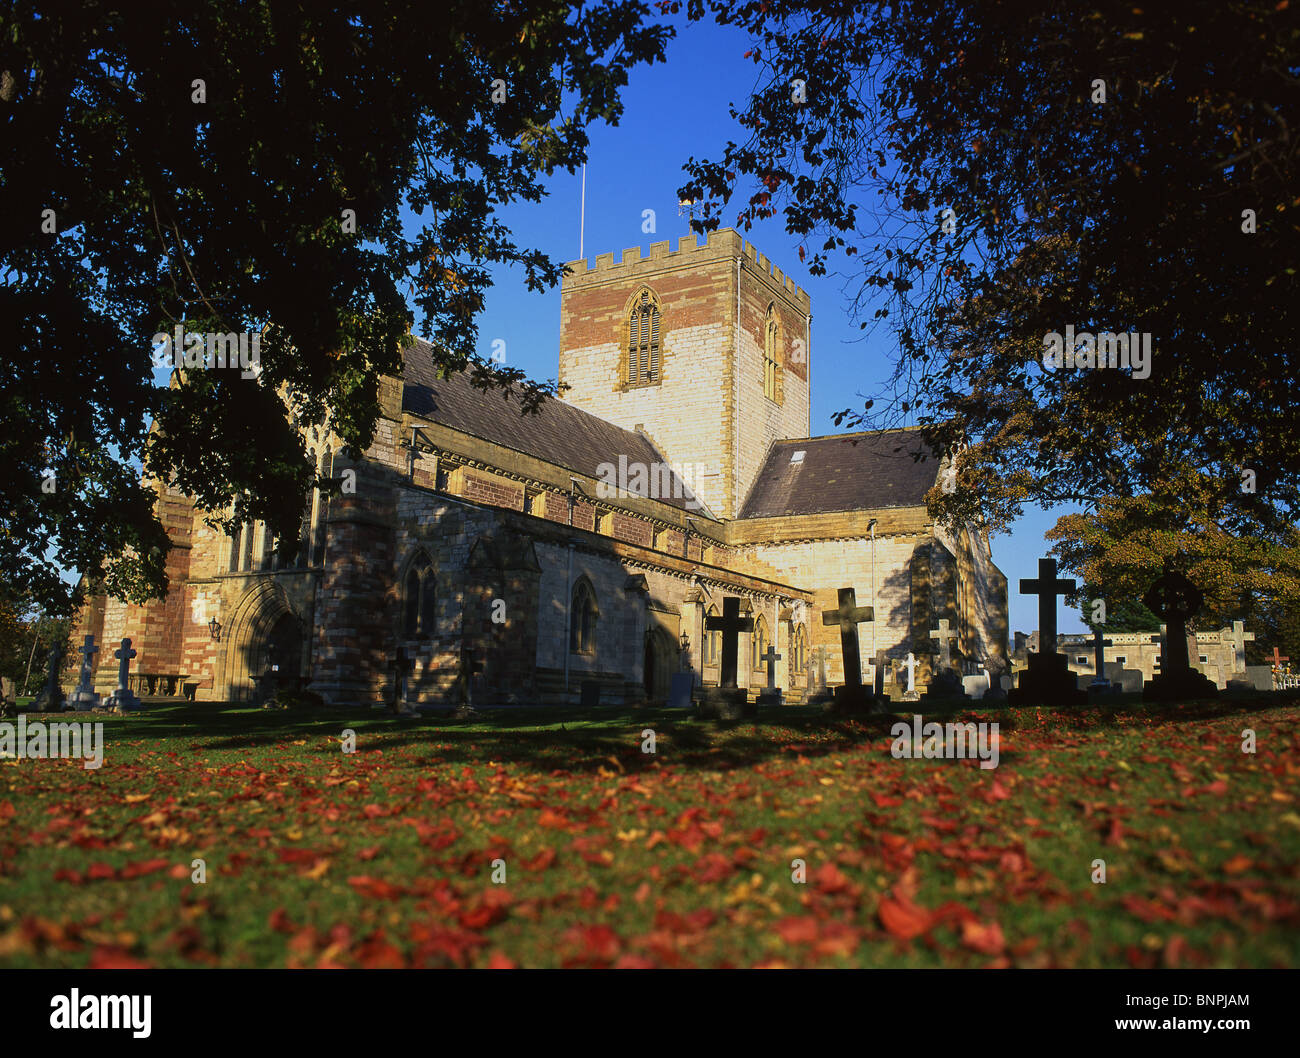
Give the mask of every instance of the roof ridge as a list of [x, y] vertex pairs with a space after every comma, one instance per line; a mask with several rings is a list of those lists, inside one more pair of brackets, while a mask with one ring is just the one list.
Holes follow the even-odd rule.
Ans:
[[925, 428], [919, 425], [909, 426], [893, 427], [876, 430], [868, 430], [845, 433], [835, 433], [796, 438], [782, 438], [772, 441], [772, 447], [778, 444], [794, 444], [811, 441], [834, 439], [846, 439], [902, 432], [919, 431]]

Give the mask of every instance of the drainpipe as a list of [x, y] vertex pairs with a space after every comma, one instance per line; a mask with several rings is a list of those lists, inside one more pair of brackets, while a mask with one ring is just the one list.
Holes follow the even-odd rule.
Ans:
[[873, 611], [873, 619], [871, 623], [873, 673], [875, 668], [877, 655], [876, 632], [877, 621], [875, 620], [874, 609], [876, 605], [876, 531], [877, 519], [873, 518], [869, 523], [871, 535], [871, 604]]
[[735, 340], [733, 355], [732, 380], [732, 392], [729, 397], [732, 406], [733, 434], [731, 449], [731, 466], [729, 470], [732, 494], [732, 501], [736, 509], [728, 511], [728, 515], [734, 517], [743, 498], [736, 495], [737, 487], [739, 452], [739, 395], [741, 331], [741, 279], [743, 255], [743, 236], [742, 239], [742, 254], [736, 258], [736, 295]]
[[[568, 546], [568, 565], [566, 577], [565, 626], [564, 638], [562, 646], [564, 659], [564, 684], [566, 696], [569, 690], [572, 590], [572, 579], [574, 546], [571, 542]], [[571, 493], [570, 516], [570, 525], [572, 521], [572, 495]]]
[[807, 436], [811, 436], [811, 334], [810, 329], [811, 315], [809, 312], [806, 317], [805, 362], [805, 367], [807, 379], [809, 396]]

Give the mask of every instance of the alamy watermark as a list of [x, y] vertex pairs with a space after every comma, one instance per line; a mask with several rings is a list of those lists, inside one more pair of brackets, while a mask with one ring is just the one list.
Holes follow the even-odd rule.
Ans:
[[48, 724], [38, 721], [28, 724], [25, 715], [18, 715], [17, 724], [0, 721], [0, 758], [19, 759], [46, 759], [51, 758], [84, 759], [84, 768], [88, 770], [98, 769], [103, 763], [103, 722], [52, 722]]
[[699, 510], [704, 506], [695, 496], [695, 488], [705, 473], [704, 464], [651, 463], [629, 462], [625, 455], [620, 455], [617, 464], [606, 462], [599, 464], [596, 471], [598, 496], [603, 499], [631, 496], [655, 499], [686, 499], [686, 509]]
[[54, 995], [51, 1000], [50, 1027], [54, 1029], [130, 1029], [134, 1038], [148, 1038], [151, 1033], [151, 996], [81, 994], [79, 989], [72, 988], [69, 995]]
[[177, 325], [172, 336], [163, 331], [156, 334], [152, 338], [157, 366], [171, 366], [177, 369], [222, 369], [239, 367], [243, 379], [253, 379], [260, 371], [260, 332], [185, 332], [183, 325]]
[[999, 722], [924, 723], [920, 714], [914, 716], [911, 724], [901, 720], [891, 727], [891, 755], [897, 759], [980, 759], [980, 769], [991, 770], [998, 766], [1000, 757]]
[[1062, 368], [1077, 369], [1094, 368], [1131, 369], [1133, 378], [1142, 380], [1151, 376], [1152, 336], [1150, 332], [1137, 333], [1107, 332], [1080, 332], [1076, 335], [1073, 325], [1067, 325], [1064, 335], [1051, 331], [1044, 336], [1042, 362], [1044, 368], [1050, 370]]

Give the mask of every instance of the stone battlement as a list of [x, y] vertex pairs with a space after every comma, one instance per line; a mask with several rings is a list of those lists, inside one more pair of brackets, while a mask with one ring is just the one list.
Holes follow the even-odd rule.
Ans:
[[734, 229], [726, 228], [709, 233], [703, 245], [694, 234], [680, 236], [676, 250], [670, 249], [670, 241], [666, 240], [650, 244], [648, 254], [643, 254], [639, 246], [624, 249], [618, 262], [612, 252], [598, 255], [593, 268], [587, 258], [567, 262], [568, 273], [563, 277], [562, 288], [566, 289], [606, 280], [626, 279], [641, 270], [638, 266], [649, 266], [655, 270], [691, 259], [689, 264], [738, 257], [746, 258], [750, 268], [762, 271], [779, 287], [806, 308], [810, 303], [809, 295]]

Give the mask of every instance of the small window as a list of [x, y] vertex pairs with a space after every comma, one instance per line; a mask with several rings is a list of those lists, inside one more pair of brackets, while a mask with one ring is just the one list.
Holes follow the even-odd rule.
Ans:
[[1089, 660], [1086, 655], [1077, 656], [1076, 663], [1080, 665], [1089, 665]]
[[412, 564], [405, 579], [403, 590], [403, 633], [408, 637], [426, 637], [434, 634], [435, 626], [436, 582], [432, 564], [426, 555], [421, 554]]
[[575, 654], [592, 655], [596, 654], [596, 631], [598, 616], [594, 595], [589, 582], [583, 579], [574, 587], [571, 603], [570, 651]]
[[1121, 655], [1117, 655], [1114, 660], [1116, 662], [1121, 665], [1126, 665], [1128, 661], [1127, 656]]
[[1208, 655], [1200, 654], [1198, 658], [1199, 663], [1204, 664], [1208, 664], [1209, 660]]

